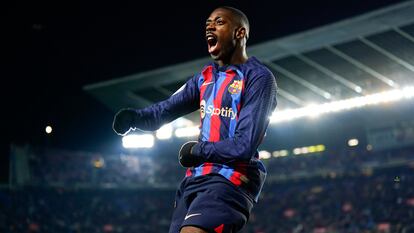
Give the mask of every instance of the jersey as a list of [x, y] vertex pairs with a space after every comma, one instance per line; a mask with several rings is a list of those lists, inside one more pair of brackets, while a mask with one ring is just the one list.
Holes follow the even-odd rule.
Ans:
[[155, 130], [164, 124], [200, 108], [200, 126], [199, 143], [195, 145], [192, 151], [196, 154], [202, 156], [206, 162], [196, 167], [188, 168], [186, 172], [186, 177], [196, 177], [214, 173], [223, 176], [253, 199], [257, 201], [266, 176], [266, 168], [259, 159], [257, 149], [263, 139], [269, 123], [269, 118], [276, 106], [276, 80], [272, 73], [255, 57], [250, 57], [245, 63], [220, 67], [216, 63], [212, 62], [203, 67], [202, 71], [194, 76], [181, 88], [168, 99], [143, 109], [136, 110], [142, 120], [138, 123], [137, 127], [144, 130]]

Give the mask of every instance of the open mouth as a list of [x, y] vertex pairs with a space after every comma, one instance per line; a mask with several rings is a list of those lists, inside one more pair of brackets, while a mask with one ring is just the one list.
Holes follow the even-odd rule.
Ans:
[[208, 45], [208, 49], [209, 53], [214, 54], [216, 52], [218, 43], [217, 37], [213, 34], [212, 33], [208, 33], [206, 36], [207, 43]]

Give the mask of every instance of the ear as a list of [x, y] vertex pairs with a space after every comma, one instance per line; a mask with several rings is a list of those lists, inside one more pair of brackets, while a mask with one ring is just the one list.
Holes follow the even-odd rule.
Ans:
[[237, 29], [236, 32], [236, 38], [238, 39], [242, 39], [246, 37], [246, 29], [245, 27], [241, 27]]

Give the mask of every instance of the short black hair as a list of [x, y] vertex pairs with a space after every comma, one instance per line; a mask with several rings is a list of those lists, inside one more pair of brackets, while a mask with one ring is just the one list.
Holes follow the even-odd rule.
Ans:
[[216, 8], [217, 9], [224, 9], [229, 11], [239, 19], [241, 24], [245, 27], [247, 32], [246, 31], [247, 38], [249, 37], [250, 25], [249, 21], [245, 13], [244, 13], [240, 10], [236, 8], [229, 6], [221, 6]]

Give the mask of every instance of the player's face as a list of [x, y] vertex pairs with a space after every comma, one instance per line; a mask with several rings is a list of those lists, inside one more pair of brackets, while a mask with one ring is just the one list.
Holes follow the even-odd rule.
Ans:
[[213, 11], [209, 17], [206, 22], [206, 38], [208, 47], [208, 51], [214, 60], [223, 60], [230, 56], [233, 52], [235, 48], [236, 44], [235, 32], [237, 28], [233, 17], [231, 12], [225, 9], [220, 8]]

